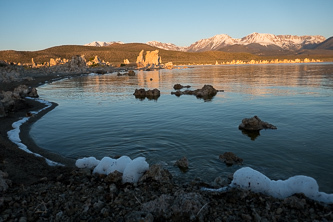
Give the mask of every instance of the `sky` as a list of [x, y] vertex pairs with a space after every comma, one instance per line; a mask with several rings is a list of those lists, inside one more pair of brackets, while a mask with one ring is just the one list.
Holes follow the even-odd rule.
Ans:
[[321, 35], [327, 38], [333, 36], [333, 0], [254, 0], [250, 1], [216, 0], [171, 0], [167, 1], [161, 0], [125, 0], [121, 1], [115, 0], [34, 0], [30, 1], [24, 0], [0, 0], [0, 50], [36, 51], [59, 45], [82, 45], [95, 41], [121, 41], [127, 43], [137, 42], [142, 43], [154, 40], [167, 43], [173, 43], [179, 46], [188, 46], [201, 39], [208, 38], [218, 34], [227, 34], [233, 38], [241, 38], [254, 32], [281, 35], [287, 34], [300, 36], [305, 35]]

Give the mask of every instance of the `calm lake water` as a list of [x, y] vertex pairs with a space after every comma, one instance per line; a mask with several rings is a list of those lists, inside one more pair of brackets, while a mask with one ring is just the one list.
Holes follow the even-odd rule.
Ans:
[[[105, 156], [126, 155], [130, 157], [145, 156], [149, 164], [162, 163], [175, 176], [184, 180], [199, 178], [211, 183], [217, 176], [229, 175], [242, 166], [237, 165], [229, 167], [219, 160], [219, 155], [225, 152], [233, 152], [244, 160], [243, 166], [249, 166], [260, 171], [272, 179], [284, 179], [296, 175], [306, 175], [317, 179], [321, 191], [333, 193], [333, 63], [316, 64], [239, 65], [221, 66], [201, 66], [185, 69], [147, 71], [139, 71], [136, 76], [131, 77], [112, 74], [83, 76], [59, 81], [39, 87], [38, 92], [41, 98], [60, 104], [56, 108], [44, 116], [31, 127], [30, 135], [40, 147], [73, 159], [94, 156], [99, 159]], [[209, 102], [190, 95], [176, 96], [171, 94], [175, 83], [190, 85], [193, 90], [208, 84], [226, 92], [220, 92]], [[265, 121], [277, 126], [278, 130], [262, 130], [257, 137], [250, 136], [239, 130], [238, 126], [243, 118], [249, 118], [255, 115]], [[132, 95], [136, 88], [152, 89], [157, 88], [162, 92], [158, 100], [138, 100]], [[190, 168], [185, 174], [172, 164], [185, 155], [189, 159]]]

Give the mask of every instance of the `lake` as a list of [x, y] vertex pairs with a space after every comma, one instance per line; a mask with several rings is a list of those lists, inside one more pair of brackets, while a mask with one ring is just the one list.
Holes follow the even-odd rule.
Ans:
[[[179, 180], [189, 180], [199, 178], [211, 183], [216, 177], [229, 175], [242, 166], [249, 166], [263, 173], [272, 179], [286, 179], [291, 176], [306, 175], [316, 179], [321, 191], [333, 193], [333, 114], [333, 63], [315, 63], [309, 64], [228, 65], [222, 66], [196, 66], [184, 69], [145, 71], [136, 71], [136, 76], [119, 76], [115, 73], [100, 75], [89, 75], [65, 79], [41, 86], [37, 90], [42, 99], [60, 104], [31, 126], [30, 135], [40, 147], [73, 159], [91, 156], [100, 159], [105, 156], [127, 155], [132, 158], [144, 156], [150, 165], [157, 163], [162, 164]], [[192, 95], [183, 95], [179, 97], [171, 94], [176, 83], [191, 86], [191, 90], [201, 88], [206, 84], [212, 85], [215, 89], [224, 90], [210, 100], [199, 99]], [[259, 135], [248, 135], [237, 128], [243, 119], [255, 116], [278, 127], [277, 130], [261, 130]], [[162, 94], [157, 100], [137, 99], [133, 96], [134, 91], [140, 88], [151, 89], [158, 88]], [[225, 152], [232, 152], [244, 160], [243, 165], [226, 166], [218, 157]], [[184, 156], [188, 158], [190, 167], [187, 172], [183, 172], [173, 165], [175, 161]]]

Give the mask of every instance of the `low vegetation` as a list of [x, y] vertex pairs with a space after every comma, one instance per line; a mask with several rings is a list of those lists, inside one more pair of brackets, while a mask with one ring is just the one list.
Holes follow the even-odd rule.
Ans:
[[94, 58], [97, 55], [100, 59], [115, 65], [123, 63], [124, 59], [128, 59], [131, 62], [135, 62], [138, 55], [141, 50], [150, 51], [158, 49], [163, 63], [170, 62], [177, 65], [182, 64], [188, 65], [189, 64], [215, 64], [216, 60], [220, 64], [224, 62], [229, 62], [233, 60], [241, 60], [247, 62], [254, 60], [270, 60], [277, 59], [281, 60], [286, 59], [303, 59], [307, 58], [312, 59], [319, 59], [325, 61], [333, 61], [333, 53], [323, 53], [318, 52], [309, 54], [305, 52], [300, 54], [277, 56], [264, 56], [254, 55], [249, 53], [235, 52], [210, 51], [202, 52], [185, 52], [164, 50], [141, 43], [131, 43], [127, 44], [114, 44], [110, 46], [102, 47], [71, 45], [58, 46], [38, 51], [18, 51], [10, 50], [0, 51], [0, 60], [6, 60], [7, 62], [22, 63], [31, 63], [31, 59], [33, 58], [35, 62], [41, 64], [45, 62], [49, 62], [51, 58], [60, 58], [71, 59], [72, 56], [77, 55], [85, 55], [86, 59]]

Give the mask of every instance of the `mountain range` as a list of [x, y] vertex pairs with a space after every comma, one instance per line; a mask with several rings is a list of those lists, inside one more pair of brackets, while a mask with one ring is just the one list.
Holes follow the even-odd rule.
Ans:
[[[293, 51], [293, 52], [301, 50], [314, 49], [332, 49], [332, 37], [326, 40], [325, 36], [315, 35], [314, 36], [308, 35], [303, 36], [291, 35], [278, 35], [258, 33], [255, 32], [239, 39], [233, 38], [226, 34], [216, 35], [210, 38], [200, 40], [187, 47], [183, 47], [170, 43], [164, 43], [156, 41], [150, 41], [145, 44], [166, 50], [189, 52], [217, 51], [238, 52], [247, 52], [260, 55], [279, 54], [287, 54]], [[85, 45], [86, 46], [108, 46], [116, 43], [121, 44], [125, 44], [122, 42], [93, 42]], [[329, 44], [324, 42], [329, 41]]]

